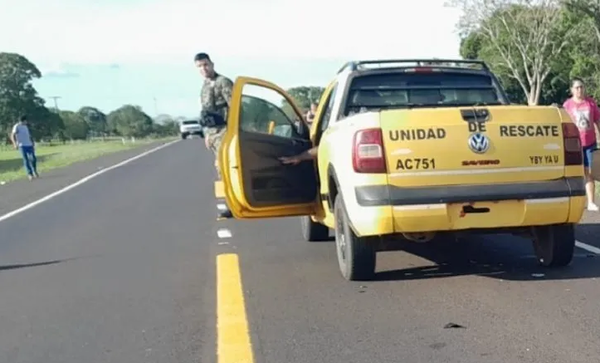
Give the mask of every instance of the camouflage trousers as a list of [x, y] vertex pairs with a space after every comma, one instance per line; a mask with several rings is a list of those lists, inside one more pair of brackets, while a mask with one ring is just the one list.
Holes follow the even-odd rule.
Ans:
[[221, 148], [222, 140], [226, 131], [226, 127], [220, 128], [206, 128], [204, 131], [204, 136], [208, 143], [210, 150], [214, 153], [215, 159], [215, 166], [218, 176], [218, 180], [221, 180], [221, 175], [218, 164], [218, 160], [219, 152]]

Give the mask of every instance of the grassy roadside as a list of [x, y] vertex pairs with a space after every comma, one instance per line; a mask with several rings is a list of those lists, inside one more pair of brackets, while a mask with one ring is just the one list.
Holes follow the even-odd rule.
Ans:
[[[38, 144], [36, 147], [36, 153], [38, 164], [38, 171], [41, 173], [54, 169], [64, 167], [76, 162], [93, 159], [107, 154], [139, 147], [153, 142], [174, 140], [176, 138], [170, 137], [169, 138], [151, 139], [138, 139], [134, 141], [129, 140], [113, 139], [106, 141], [86, 141], [52, 145], [44, 144]], [[10, 147], [0, 146], [0, 183], [4, 183], [27, 177], [26, 176], [20, 152]]]

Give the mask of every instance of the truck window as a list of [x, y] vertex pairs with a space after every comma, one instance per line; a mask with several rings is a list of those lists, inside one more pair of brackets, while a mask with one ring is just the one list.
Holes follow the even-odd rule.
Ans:
[[498, 91], [499, 87], [490, 75], [478, 73], [442, 71], [440, 72], [399, 72], [358, 76], [352, 80], [346, 102], [345, 115], [367, 111], [374, 111], [379, 109], [425, 107], [442, 107], [507, 104], [508, 103]]

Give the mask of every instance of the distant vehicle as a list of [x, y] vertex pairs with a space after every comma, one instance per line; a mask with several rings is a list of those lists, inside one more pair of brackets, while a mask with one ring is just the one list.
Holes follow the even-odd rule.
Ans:
[[181, 137], [182, 139], [186, 139], [189, 135], [199, 135], [200, 137], [204, 137], [203, 132], [198, 120], [185, 120], [180, 123], [180, 131]]

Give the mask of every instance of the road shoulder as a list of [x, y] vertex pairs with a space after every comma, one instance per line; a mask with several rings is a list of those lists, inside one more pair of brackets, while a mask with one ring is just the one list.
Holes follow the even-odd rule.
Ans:
[[138, 155], [144, 152], [170, 142], [162, 140], [142, 145], [142, 146], [112, 153], [88, 160], [77, 162], [65, 167], [52, 170], [40, 175], [40, 179], [30, 181], [26, 180], [19, 180], [0, 186], [0, 215], [3, 215], [59, 190], [89, 175]]

